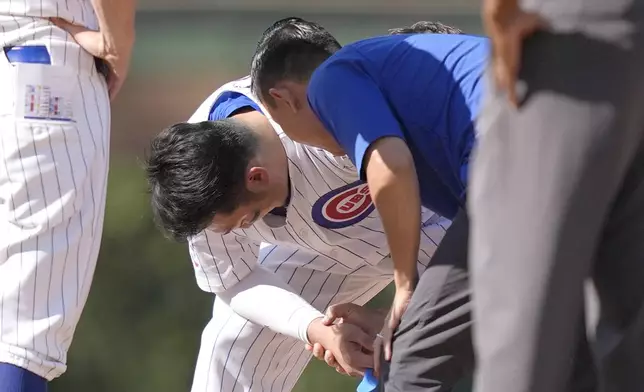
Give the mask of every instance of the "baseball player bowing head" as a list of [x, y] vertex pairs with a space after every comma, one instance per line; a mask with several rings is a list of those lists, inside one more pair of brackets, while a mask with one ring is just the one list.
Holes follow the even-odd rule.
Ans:
[[[250, 92], [250, 78], [246, 77], [226, 84], [211, 94], [187, 122], [174, 125], [164, 130], [152, 141], [147, 170], [154, 214], [160, 226], [176, 240], [187, 240], [198, 284], [205, 291], [215, 293], [213, 316], [204, 331], [191, 391], [290, 391], [310, 359], [305, 343], [328, 349], [327, 362], [342, 372], [358, 376], [373, 365], [372, 345], [384, 322], [385, 312], [371, 311], [360, 307], [391, 282], [393, 269], [385, 236], [366, 184], [360, 180], [357, 170], [346, 156], [336, 156], [323, 149], [302, 145], [291, 140], [265, 114], [265, 109]], [[424, 271], [450, 222], [428, 210], [421, 210], [422, 232], [417, 261], [419, 271]]]

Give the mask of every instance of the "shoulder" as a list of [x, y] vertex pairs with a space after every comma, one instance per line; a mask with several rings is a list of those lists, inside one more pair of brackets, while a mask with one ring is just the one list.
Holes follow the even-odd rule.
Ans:
[[[212, 111], [215, 106], [227, 101], [231, 98], [243, 96], [246, 99], [260, 106], [257, 99], [253, 95], [250, 88], [250, 76], [245, 76], [245, 77], [228, 82], [218, 88], [206, 98], [189, 119], [188, 122], [199, 122], [209, 120]], [[244, 98], [240, 98], [238, 102], [244, 100]], [[229, 103], [234, 103], [234, 101]]]
[[342, 85], [336, 78], [350, 74], [344, 71], [351, 69], [353, 75], [360, 74], [371, 74], [375, 70], [379, 69], [383, 63], [387, 61], [392, 55], [396, 55], [396, 51], [399, 46], [403, 44], [407, 36], [403, 35], [387, 35], [368, 38], [353, 42], [345, 46], [322, 63], [313, 73], [311, 79], [310, 84], [316, 85], [315, 88], [324, 83], [335, 85]]
[[489, 43], [489, 39], [485, 37], [473, 35], [461, 34], [415, 34], [406, 36], [404, 42], [410, 46], [420, 49], [424, 52], [435, 53], [468, 53], [477, 48], [487, 50]]

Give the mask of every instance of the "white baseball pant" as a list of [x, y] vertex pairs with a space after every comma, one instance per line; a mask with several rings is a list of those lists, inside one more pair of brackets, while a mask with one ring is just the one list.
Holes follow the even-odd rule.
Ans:
[[[4, 51], [0, 52], [0, 206], [0, 361], [19, 366], [50, 380], [66, 371], [67, 352], [90, 288], [99, 249], [104, 214], [109, 151], [110, 105], [105, 80], [96, 70], [93, 57], [83, 50], [64, 32], [43, 19], [23, 17], [0, 16], [0, 44], [2, 48], [27, 45], [45, 45], [51, 59], [51, 64], [12, 64]], [[26, 119], [34, 99], [42, 104], [56, 95], [70, 120], [60, 120], [54, 115], [38, 119]]]

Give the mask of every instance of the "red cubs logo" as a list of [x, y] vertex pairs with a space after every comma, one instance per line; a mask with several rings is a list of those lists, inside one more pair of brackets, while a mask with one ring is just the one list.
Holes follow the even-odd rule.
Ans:
[[354, 224], [366, 218], [375, 208], [370, 195], [368, 185], [361, 181], [358, 181], [353, 183], [331, 191], [321, 197], [312, 207], [312, 218], [320, 226], [331, 229], [343, 228]]

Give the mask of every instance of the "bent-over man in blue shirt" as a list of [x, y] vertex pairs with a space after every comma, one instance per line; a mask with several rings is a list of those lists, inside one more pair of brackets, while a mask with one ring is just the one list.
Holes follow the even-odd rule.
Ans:
[[[487, 38], [462, 34], [404, 34], [364, 39], [341, 48], [338, 42], [319, 25], [295, 17], [275, 22], [260, 42], [253, 60], [251, 76], [254, 90], [271, 116], [292, 139], [350, 157], [369, 186], [371, 196], [382, 218], [395, 266], [394, 278], [396, 290], [389, 322], [390, 330], [395, 330], [393, 358], [389, 338], [383, 356], [392, 363], [384, 386], [386, 391], [446, 391], [431, 374], [452, 356], [436, 351], [431, 337], [444, 327], [456, 352], [471, 350], [469, 295], [467, 280], [467, 217], [464, 210], [469, 157], [475, 141], [474, 122], [480, 110], [484, 73], [489, 47]], [[454, 221], [437, 252], [438, 260], [447, 260], [443, 276], [434, 273], [418, 283], [414, 264], [419, 242], [417, 215], [422, 205]], [[460, 323], [461, 331], [446, 328], [451, 323]]]
[[[350, 157], [369, 186], [371, 196], [382, 218], [395, 266], [396, 293], [390, 314], [389, 329], [394, 335], [387, 334], [384, 357], [392, 368], [380, 374], [386, 391], [444, 391], [450, 389], [438, 380], [464, 376], [470, 368], [449, 366], [454, 356], [471, 354], [469, 288], [467, 266], [468, 219], [464, 209], [469, 159], [475, 140], [474, 122], [479, 113], [483, 88], [483, 76], [489, 49], [487, 38], [462, 34], [401, 34], [364, 39], [341, 48], [340, 44], [319, 25], [295, 17], [278, 21], [269, 28], [258, 45], [251, 71], [253, 88], [271, 116], [292, 139]], [[414, 266], [419, 240], [417, 215], [422, 205], [454, 220], [434, 258], [444, 272], [426, 275], [418, 282]], [[583, 338], [575, 361], [581, 371], [573, 377], [572, 390], [584, 390], [584, 382], [594, 382], [587, 344]], [[441, 336], [441, 347], [450, 346], [449, 354], [437, 348], [436, 334]]]

